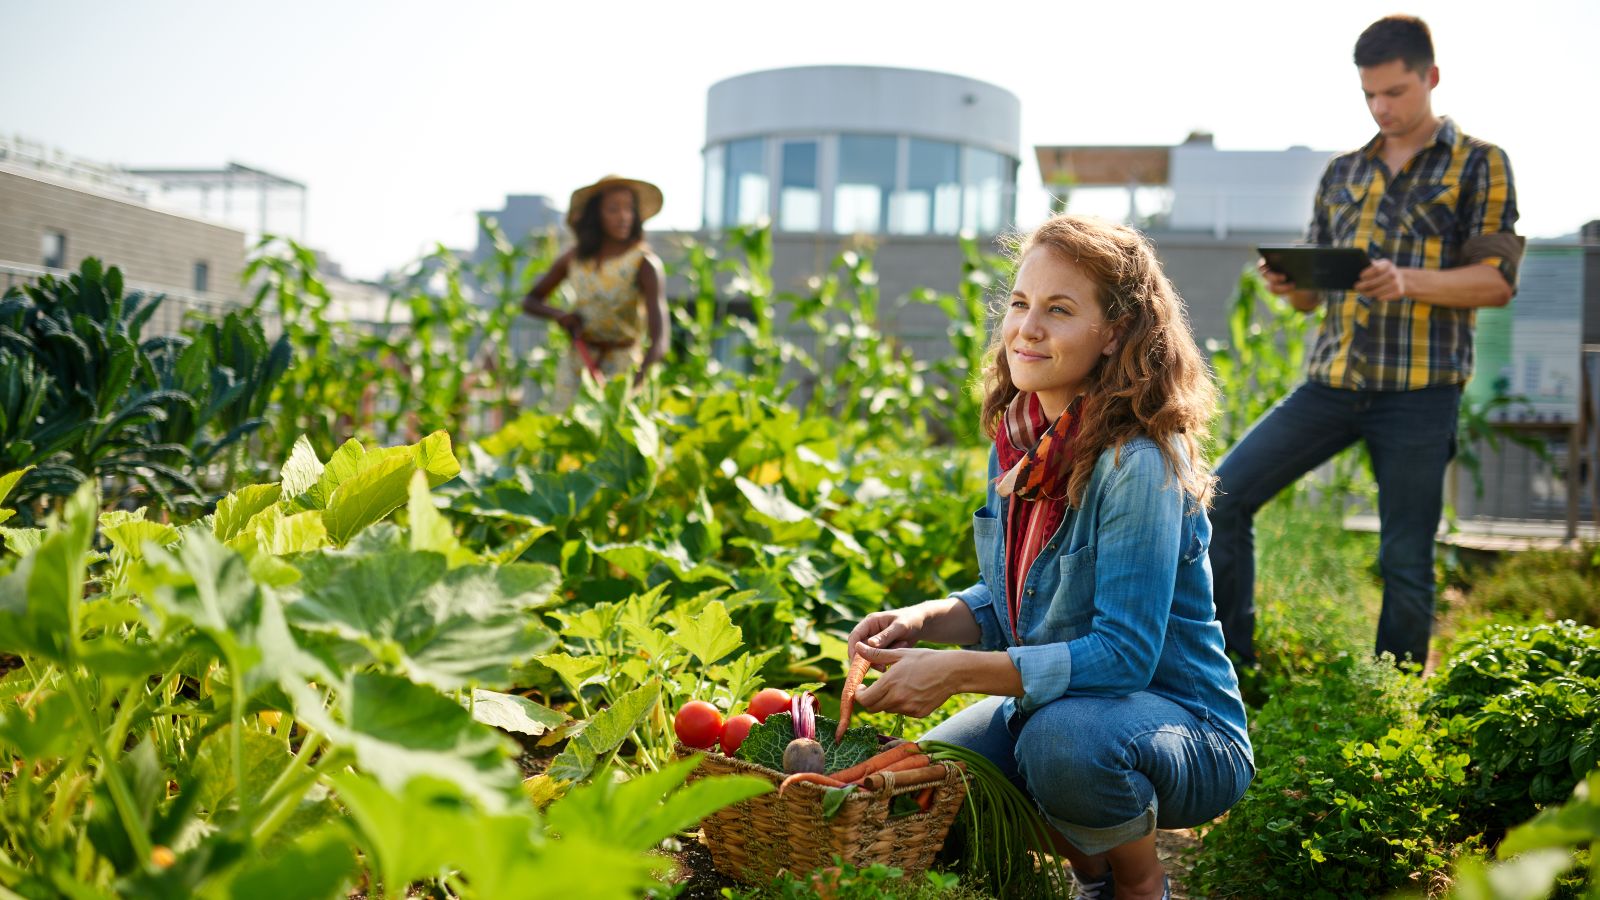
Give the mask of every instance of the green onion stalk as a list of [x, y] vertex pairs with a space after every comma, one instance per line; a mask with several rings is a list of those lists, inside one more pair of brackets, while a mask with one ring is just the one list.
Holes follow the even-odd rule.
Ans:
[[940, 741], [919, 741], [919, 746], [933, 761], [958, 762], [964, 764], [967, 798], [960, 811], [964, 840], [960, 857], [964, 880], [984, 885], [997, 897], [1072, 898], [1074, 891], [1072, 879], [1054, 855], [1051, 832], [1032, 800], [984, 756], [968, 748]]

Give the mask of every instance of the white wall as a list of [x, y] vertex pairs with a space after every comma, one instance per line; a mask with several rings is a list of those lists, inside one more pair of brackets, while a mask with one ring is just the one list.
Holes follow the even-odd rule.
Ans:
[[708, 93], [706, 145], [711, 145], [748, 136], [848, 132], [908, 135], [988, 148], [1016, 159], [1021, 157], [1020, 130], [1021, 106], [1016, 96], [995, 85], [946, 73], [864, 66], [816, 66], [762, 71], [738, 76], [713, 84]]
[[1207, 231], [1220, 238], [1234, 231], [1288, 231], [1303, 234], [1311, 218], [1313, 200], [1322, 172], [1333, 153], [1300, 148], [1277, 151], [1223, 151], [1205, 143], [1180, 145], [1171, 150], [1170, 186], [1173, 200], [1168, 227], [1176, 231]]

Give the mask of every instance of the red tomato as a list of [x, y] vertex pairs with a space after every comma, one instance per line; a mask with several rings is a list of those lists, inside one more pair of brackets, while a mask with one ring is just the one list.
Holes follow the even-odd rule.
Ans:
[[755, 694], [749, 705], [748, 712], [760, 722], [765, 722], [768, 716], [774, 713], [790, 711], [791, 697], [787, 692], [776, 688], [766, 688]]
[[723, 726], [723, 716], [717, 708], [708, 702], [696, 700], [687, 703], [679, 710], [674, 720], [674, 726], [677, 737], [685, 745], [701, 749], [709, 749], [717, 743]]
[[720, 739], [722, 753], [730, 755], [734, 754], [747, 736], [751, 728], [759, 723], [757, 718], [749, 713], [741, 713], [728, 718], [723, 728]]

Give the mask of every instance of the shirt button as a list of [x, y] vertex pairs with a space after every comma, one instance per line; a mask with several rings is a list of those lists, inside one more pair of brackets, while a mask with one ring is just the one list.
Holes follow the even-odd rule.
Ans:
[[1053, 551], [1056, 549], [1056, 545], [1054, 543], [1047, 545], [1046, 550], [1049, 551]]
[[1026, 589], [1025, 595], [1032, 597], [1035, 593], [1034, 589]]

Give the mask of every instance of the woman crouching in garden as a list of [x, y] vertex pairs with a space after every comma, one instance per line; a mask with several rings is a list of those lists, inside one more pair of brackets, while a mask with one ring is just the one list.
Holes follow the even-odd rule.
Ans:
[[[869, 615], [852, 630], [848, 645], [886, 673], [856, 695], [865, 708], [927, 717], [956, 693], [991, 694], [936, 727], [925, 737], [970, 747], [992, 761], [1026, 791], [1061, 837], [1083, 898], [1158, 898], [1170, 892], [1155, 846], [1155, 829], [1191, 827], [1222, 814], [1243, 795], [1255, 771], [1243, 704], [1214, 613], [1206, 512], [1212, 481], [1198, 449], [1215, 406], [1215, 392], [1178, 298], [1148, 243], [1133, 229], [1063, 214], [1039, 227], [1015, 248], [1019, 264], [986, 372], [982, 425], [993, 440], [986, 500], [973, 518], [981, 581], [952, 597]], [[965, 645], [968, 649], [918, 649], [918, 641]]]

